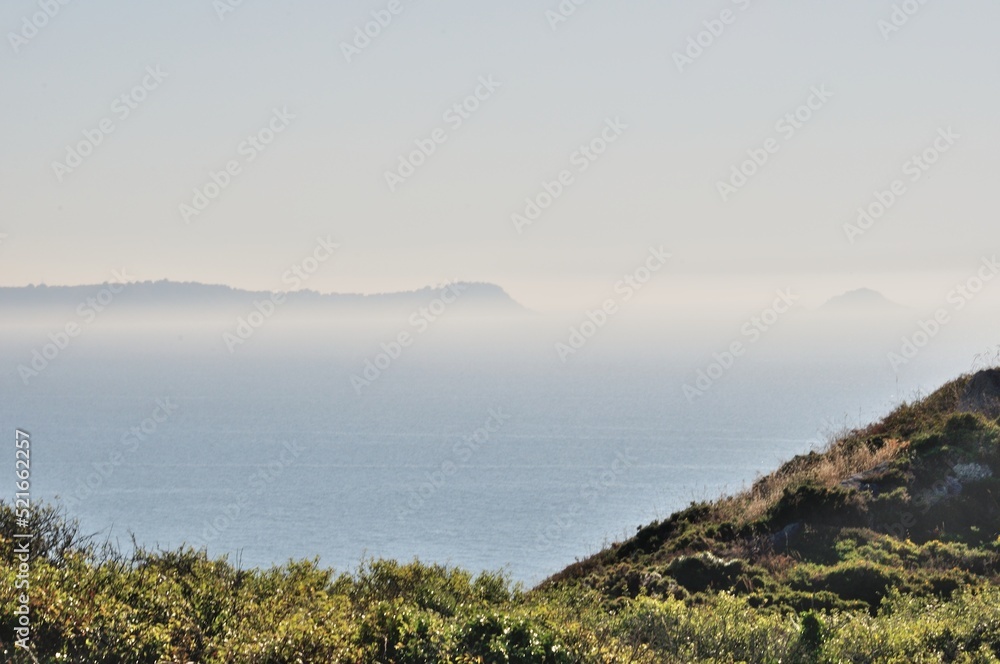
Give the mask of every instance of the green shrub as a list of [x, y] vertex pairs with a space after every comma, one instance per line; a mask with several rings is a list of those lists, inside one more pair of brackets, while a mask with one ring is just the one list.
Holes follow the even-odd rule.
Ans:
[[666, 569], [667, 573], [681, 586], [690, 592], [698, 593], [707, 590], [728, 590], [734, 587], [742, 576], [746, 576], [748, 572], [746, 562], [739, 560], [724, 560], [710, 553], [701, 553], [693, 555], [678, 557], [672, 561]]
[[821, 485], [813, 480], [807, 480], [801, 484], [786, 488], [778, 502], [769, 510], [767, 521], [774, 524], [785, 524], [795, 522], [811, 523], [816, 522], [846, 525], [857, 521], [863, 506], [861, 499], [853, 492], [839, 487], [829, 488]]
[[903, 584], [904, 576], [899, 570], [863, 560], [853, 559], [828, 567], [804, 565], [795, 571], [791, 583], [792, 587], [799, 590], [818, 591], [828, 591], [845, 600], [856, 600], [866, 603], [874, 611], [888, 594], [889, 590]]

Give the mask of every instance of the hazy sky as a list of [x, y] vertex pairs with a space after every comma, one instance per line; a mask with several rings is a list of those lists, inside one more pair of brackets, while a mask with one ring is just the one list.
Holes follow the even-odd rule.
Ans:
[[[9, 0], [0, 8], [3, 141], [0, 145], [0, 285], [100, 283], [125, 266], [136, 279], [198, 280], [252, 288], [282, 289], [280, 275], [328, 235], [343, 247], [306, 285], [321, 291], [378, 291], [414, 288], [451, 279], [497, 282], [530, 307], [599, 300], [612, 282], [641, 264], [649, 248], [663, 246], [674, 255], [668, 272], [651, 289], [677, 297], [739, 296], [795, 284], [818, 297], [867, 284], [897, 297], [950, 286], [951, 274], [972, 274], [981, 257], [994, 252], [997, 220], [999, 6], [994, 0], [902, 2], [919, 10], [890, 33], [894, 1], [584, 1], [566, 21], [554, 22], [559, 0], [346, 2], [245, 0], [231, 12], [228, 0], [70, 2]], [[565, 169], [573, 180], [537, 221], [517, 232], [511, 218]], [[890, 210], [851, 244], [843, 228], [897, 180], [902, 186]], [[445, 141], [393, 192], [384, 176], [438, 128]], [[181, 210], [233, 160], [240, 171], [205, 210], [185, 223]], [[725, 202], [717, 187], [740, 163], [769, 146], [777, 151]], [[114, 128], [71, 173], [54, 166], [107, 119]], [[342, 44], [391, 7], [400, 12], [348, 62]], [[270, 125], [276, 109], [293, 115], [262, 151], [243, 141]], [[615, 141], [593, 162], [575, 152], [601, 135], [610, 120]], [[809, 101], [815, 106], [798, 128], [775, 123]], [[466, 118], [446, 112], [476, 91], [484, 98]], [[680, 69], [677, 59], [699, 35], [705, 47]], [[925, 170], [905, 162], [929, 149], [938, 161]], [[59, 12], [33, 18], [50, 2]]]

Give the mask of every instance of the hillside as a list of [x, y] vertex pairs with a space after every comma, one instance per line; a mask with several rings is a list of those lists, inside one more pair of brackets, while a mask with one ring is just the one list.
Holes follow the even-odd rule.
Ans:
[[546, 585], [585, 584], [611, 598], [672, 595], [683, 599], [707, 591], [726, 591], [749, 598], [754, 606], [777, 606], [802, 611], [810, 609], [875, 611], [892, 590], [915, 596], [946, 597], [965, 584], [994, 583], [1000, 572], [1000, 479], [996, 478], [1000, 467], [1000, 371], [992, 370], [956, 380], [916, 404], [903, 405], [881, 422], [847, 435], [824, 451], [798, 456], [742, 493], [708, 503], [694, 504], [666, 520], [641, 528], [634, 537], [571, 567], [547, 581]]
[[683, 662], [1000, 662], [1000, 504], [1000, 370], [961, 377], [916, 403], [902, 405], [881, 422], [847, 434], [824, 450], [798, 456], [738, 494], [691, 506], [526, 591], [496, 572], [478, 574], [415, 562], [367, 561], [356, 572], [337, 574], [306, 560], [267, 570], [246, 570], [191, 549], [122, 553], [87, 539], [54, 505], [35, 508], [29, 530], [35, 533], [30, 564], [31, 655], [14, 648], [18, 625], [14, 534], [18, 532], [11, 506], [0, 502], [0, 651], [7, 662], [243, 662], [264, 664], [307, 663], [597, 664]]

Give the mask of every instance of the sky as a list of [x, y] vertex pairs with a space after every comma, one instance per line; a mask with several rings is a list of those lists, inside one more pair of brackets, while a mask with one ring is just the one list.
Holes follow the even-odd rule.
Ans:
[[[776, 288], [793, 286], [813, 303], [853, 288], [873, 287], [904, 303], [932, 303], [995, 251], [1000, 43], [994, 38], [1000, 6], [990, 1], [709, 1], [508, 0], [502, 3], [411, 0], [361, 2], [188, 0], [165, 2], [8, 0], [0, 9], [2, 94], [0, 144], [0, 285], [101, 283], [123, 268], [136, 278], [222, 283], [247, 289], [283, 289], [280, 274], [310, 255], [321, 236], [341, 247], [304, 286], [323, 292], [384, 292], [455, 280], [494, 282], [530, 308], [544, 310], [598, 303], [616, 281], [642, 264], [652, 247], [668, 250], [672, 262], [647, 290], [646, 306], [662, 301], [736, 303], [765, 299]], [[881, 199], [892, 203], [865, 229], [844, 228]], [[547, 202], [551, 203], [527, 224], [528, 200]], [[743, 164], [752, 173], [737, 188], [730, 177]], [[404, 179], [400, 159], [421, 162]], [[201, 211], [196, 192], [216, 194]], [[926, 151], [934, 164], [914, 165]]]

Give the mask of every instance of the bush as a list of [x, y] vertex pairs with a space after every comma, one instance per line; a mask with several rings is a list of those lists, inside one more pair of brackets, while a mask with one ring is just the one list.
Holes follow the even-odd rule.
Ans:
[[734, 587], [740, 578], [748, 573], [746, 562], [739, 560], [724, 560], [710, 553], [701, 553], [691, 556], [682, 556], [674, 559], [665, 570], [680, 586], [691, 592], [702, 592], [709, 589], [718, 590], [728, 590]]
[[857, 522], [863, 505], [860, 498], [855, 493], [841, 487], [829, 488], [810, 479], [798, 485], [785, 488], [779, 501], [769, 510], [767, 521], [773, 524], [786, 524], [794, 522], [834, 524], [849, 525]]
[[855, 600], [867, 603], [872, 610], [877, 609], [883, 598], [887, 596], [890, 589], [903, 585], [903, 575], [895, 569], [861, 560], [849, 560], [830, 567], [803, 566], [795, 573], [791, 585], [798, 590], [821, 591], [828, 591], [845, 600]]

